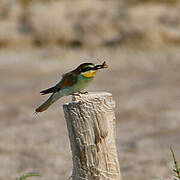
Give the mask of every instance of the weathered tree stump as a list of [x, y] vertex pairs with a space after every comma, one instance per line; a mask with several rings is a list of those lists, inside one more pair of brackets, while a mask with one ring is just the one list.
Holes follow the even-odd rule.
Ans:
[[120, 170], [118, 160], [114, 134], [115, 124], [115, 116], [114, 111], [115, 103], [110, 93], [102, 92], [92, 93], [85, 94], [78, 96], [73, 96], [72, 102], [63, 105], [70, 141], [72, 152], [73, 166], [72, 179], [75, 180], [121, 180]]

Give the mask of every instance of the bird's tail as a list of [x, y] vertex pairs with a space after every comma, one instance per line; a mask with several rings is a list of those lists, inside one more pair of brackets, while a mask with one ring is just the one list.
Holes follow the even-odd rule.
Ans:
[[38, 113], [38, 112], [42, 112], [48, 109], [50, 105], [51, 105], [61, 97], [63, 96], [59, 93], [53, 93], [46, 101], [37, 108], [36, 108], [35, 112]]

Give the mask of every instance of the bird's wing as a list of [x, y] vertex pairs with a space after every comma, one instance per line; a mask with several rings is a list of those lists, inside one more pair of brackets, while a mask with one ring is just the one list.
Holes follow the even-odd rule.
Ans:
[[41, 91], [40, 90], [41, 95], [43, 95], [56, 92], [57, 91], [55, 86]]
[[77, 82], [77, 75], [73, 74], [75, 73], [70, 72], [68, 73], [67, 73], [62, 76], [62, 80], [54, 86], [49, 88], [42, 91], [40, 91], [41, 95], [45, 95], [46, 94], [58, 92], [60, 90], [66, 87], [71, 86]]
[[62, 76], [62, 80], [56, 85], [57, 88], [62, 89], [67, 87], [70, 86], [74, 85], [77, 81], [77, 75], [75, 73], [71, 72], [67, 73]]

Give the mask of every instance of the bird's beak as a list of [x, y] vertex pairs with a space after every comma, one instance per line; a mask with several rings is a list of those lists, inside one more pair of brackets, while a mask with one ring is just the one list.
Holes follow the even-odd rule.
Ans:
[[100, 65], [96, 65], [93, 69], [95, 70], [104, 69], [102, 68], [107, 68], [108, 67], [105, 61]]

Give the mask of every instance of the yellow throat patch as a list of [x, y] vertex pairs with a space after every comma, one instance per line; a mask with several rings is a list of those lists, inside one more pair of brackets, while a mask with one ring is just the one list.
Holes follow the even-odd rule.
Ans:
[[81, 73], [81, 75], [82, 75], [89, 78], [93, 78], [95, 75], [97, 71], [98, 70], [89, 70], [91, 71]]

